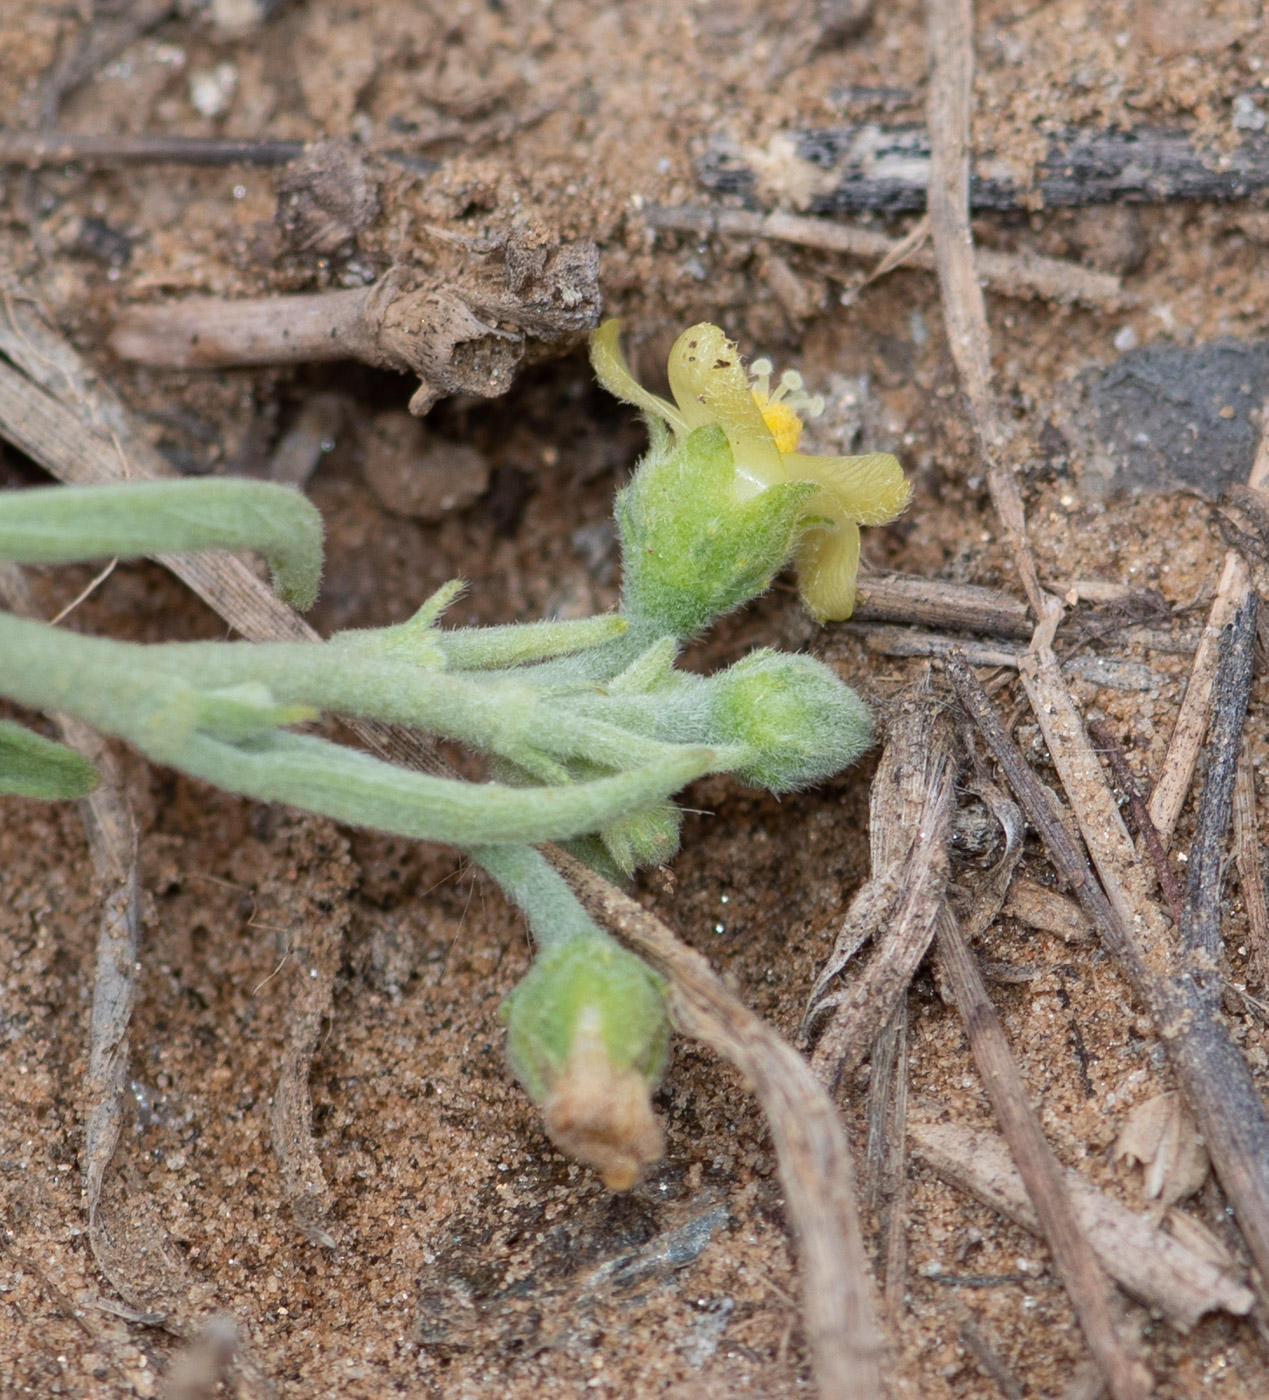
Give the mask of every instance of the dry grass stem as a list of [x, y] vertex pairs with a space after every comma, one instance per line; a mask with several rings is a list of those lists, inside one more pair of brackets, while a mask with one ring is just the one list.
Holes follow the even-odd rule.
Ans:
[[[864, 624], [851, 626], [851, 632], [861, 636], [867, 649], [875, 653], [903, 657], [944, 657], [956, 650], [961, 651], [969, 664], [978, 667], [1002, 667], [1016, 669], [1026, 653], [1022, 647], [1005, 644], [987, 644], [970, 642], [948, 635], [919, 632], [897, 627]], [[1061, 663], [1063, 672], [1071, 677], [1109, 688], [1126, 691], [1150, 691], [1158, 688], [1164, 679], [1148, 666], [1139, 662], [1086, 654], [1069, 657]]]
[[1221, 633], [1251, 593], [1252, 583], [1249, 568], [1239, 552], [1230, 550], [1225, 557], [1218, 587], [1198, 646], [1164, 762], [1147, 806], [1152, 821], [1164, 842], [1170, 840], [1190, 788], [1210, 714], [1213, 681], [1217, 670]]
[[1183, 916], [1183, 900], [1179, 884], [1168, 860], [1166, 850], [1154, 825], [1145, 801], [1117, 738], [1103, 720], [1093, 718], [1088, 721], [1088, 732], [1107, 759], [1118, 783], [1127, 799], [1139, 834], [1152, 861], [1158, 881], [1177, 929], [1181, 927]]
[[[1063, 1169], [1062, 1176], [1077, 1219], [1106, 1271], [1136, 1299], [1163, 1314], [1174, 1328], [1187, 1333], [1206, 1312], [1220, 1309], [1245, 1317], [1254, 1304], [1254, 1294], [1242, 1279], [1192, 1250], [1144, 1216], [1098, 1190], [1073, 1169]], [[993, 1133], [936, 1120], [927, 1110], [913, 1112], [908, 1125], [913, 1152], [939, 1175], [1034, 1234], [1040, 1234], [1040, 1224], [1005, 1140]]]
[[162, 133], [151, 134], [6, 131], [0, 134], [0, 165], [25, 166], [30, 169], [75, 163], [110, 166], [141, 164], [179, 164], [195, 166], [281, 166], [293, 160], [304, 151], [304, 142], [292, 140], [262, 140], [181, 136]]
[[1258, 982], [1262, 987], [1269, 986], [1269, 905], [1266, 901], [1265, 871], [1263, 849], [1258, 830], [1256, 785], [1251, 736], [1243, 734], [1234, 792], [1234, 854], [1248, 925], [1248, 941]]
[[1011, 468], [1002, 455], [1008, 436], [993, 392], [988, 331], [980, 277], [969, 225], [970, 120], [973, 68], [973, 14], [971, 0], [926, 0], [928, 75], [927, 111], [931, 148], [928, 206], [949, 344], [970, 408], [991, 496], [1036, 620], [1044, 618], [1051, 605], [1041, 589], [1035, 563], [1027, 541], [1021, 493]]
[[[1239, 551], [1230, 549], [1225, 555], [1217, 590], [1200, 641], [1160, 775], [1148, 803], [1151, 817], [1165, 842], [1170, 839], [1191, 784], [1210, 713], [1213, 680], [1217, 669], [1221, 633], [1254, 589], [1249, 567]], [[1247, 484], [1256, 491], [1269, 485], [1269, 412], [1262, 412], [1263, 431]]]
[[[649, 228], [724, 236], [772, 240], [879, 262], [869, 277], [870, 281], [902, 265], [934, 272], [937, 266], [935, 253], [923, 245], [925, 237], [893, 239], [878, 231], [825, 219], [778, 212], [769, 214], [699, 206], [649, 206], [643, 212]], [[1085, 268], [1076, 263], [1027, 252], [1015, 253], [988, 251], [979, 255], [979, 272], [995, 292], [1009, 296], [1081, 303], [1099, 309], [1121, 309], [1127, 302], [1119, 277]]]
[[881, 1336], [876, 1317], [876, 1300], [860, 1234], [853, 1162], [835, 1107], [803, 1058], [768, 1025], [727, 990], [702, 956], [682, 943], [661, 921], [588, 868], [557, 849], [545, 851], [591, 912], [652, 964], [670, 983], [669, 1001], [677, 1029], [705, 1043], [741, 1072], [760, 1102], [771, 1129], [790, 1221], [799, 1244], [803, 1317], [822, 1400], [859, 1400], [880, 1395]]
[[951, 909], [944, 905], [938, 924], [938, 952], [965, 1025], [970, 1047], [1033, 1208], [1091, 1350], [1101, 1365], [1115, 1400], [1139, 1400], [1150, 1392], [1149, 1381], [1142, 1365], [1133, 1359], [1119, 1333], [1112, 1288], [1077, 1218], [1058, 1163], [1047, 1142], [970, 948]]

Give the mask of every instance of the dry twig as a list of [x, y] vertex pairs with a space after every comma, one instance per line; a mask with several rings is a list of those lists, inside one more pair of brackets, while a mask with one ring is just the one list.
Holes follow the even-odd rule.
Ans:
[[968, 0], [927, 0], [928, 108], [931, 148], [928, 203], [949, 344], [969, 404], [990, 493], [1036, 621], [1044, 619], [1055, 607], [1041, 589], [1034, 559], [1026, 540], [1025, 519], [1019, 486], [1002, 453], [1008, 439], [993, 390], [986, 314], [969, 224], [969, 146], [973, 61], [972, 7]]
[[803, 1316], [823, 1400], [871, 1397], [880, 1394], [879, 1363], [882, 1343], [876, 1319], [876, 1304], [859, 1228], [852, 1159], [835, 1107], [801, 1056], [724, 987], [703, 957], [678, 940], [655, 916], [589, 869], [557, 849], [547, 847], [547, 854], [577, 893], [585, 906], [653, 965], [670, 983], [670, 1008], [678, 1029], [710, 1046], [744, 1075], [760, 1102], [772, 1130], [789, 1217], [800, 1246]]
[[1214, 713], [1210, 729], [1208, 767], [1196, 817], [1194, 838], [1190, 846], [1188, 897], [1181, 926], [1182, 942], [1195, 981], [1212, 995], [1218, 992], [1221, 979], [1221, 899], [1224, 856], [1245, 719], [1251, 688], [1257, 625], [1257, 595], [1251, 591], [1223, 635], [1214, 685]]
[[[1216, 671], [1221, 632], [1250, 595], [1253, 586], [1249, 567], [1239, 551], [1231, 549], [1225, 556], [1217, 590], [1194, 660], [1164, 763], [1150, 799], [1149, 812], [1164, 841], [1170, 839], [1191, 784], [1210, 713], [1213, 680]], [[1269, 400], [1262, 414], [1262, 435], [1247, 485], [1254, 490], [1269, 486]]]
[[1032, 631], [1025, 603], [1000, 590], [944, 580], [897, 574], [860, 576], [853, 618], [858, 621], [899, 622], [1007, 638], [1028, 639]]
[[[666, 207], [652, 205], [643, 210], [649, 228], [726, 236], [770, 239], [880, 262], [868, 280], [873, 280], [901, 265], [936, 271], [936, 255], [919, 240], [893, 239], [878, 231], [821, 219], [780, 212], [765, 215], [741, 210], [695, 206]], [[978, 270], [996, 292], [1017, 297], [1035, 297], [1064, 302], [1078, 302], [1102, 310], [1122, 309], [1128, 302], [1118, 276], [1093, 271], [1073, 262], [1033, 254], [986, 251], [979, 255]]]
[[[860, 636], [868, 650], [880, 654], [902, 657], [944, 657], [959, 649], [971, 666], [1018, 668], [1027, 653], [1023, 648], [1006, 644], [975, 643], [946, 635], [914, 631], [906, 628], [852, 623], [849, 631]], [[1162, 678], [1144, 663], [1094, 655], [1074, 655], [1061, 662], [1064, 674], [1104, 687], [1128, 691], [1151, 691], [1160, 685]]]
[[1167, 901], [1176, 928], [1180, 929], [1183, 917], [1183, 904], [1181, 890], [1167, 858], [1167, 854], [1118, 740], [1104, 721], [1096, 718], [1088, 720], [1088, 731], [1108, 760], [1116, 779], [1128, 800], [1138, 831], [1151, 858], [1160, 887]]
[[[998, 164], [979, 163], [970, 192], [974, 209], [1034, 209], [1037, 199], [1046, 208], [1106, 203], [1244, 199], [1269, 185], [1269, 142], [1263, 134], [1248, 134], [1234, 150], [1200, 146], [1189, 131], [1141, 125], [1133, 129], [1077, 127], [1053, 135], [1047, 151], [1021, 178], [1002, 172]], [[877, 212], [890, 216], [924, 209], [937, 131], [932, 121], [928, 132], [915, 124], [879, 125], [870, 122], [777, 133], [766, 152], [717, 139], [697, 164], [703, 184], [720, 193], [748, 197], [786, 193], [818, 213]]]

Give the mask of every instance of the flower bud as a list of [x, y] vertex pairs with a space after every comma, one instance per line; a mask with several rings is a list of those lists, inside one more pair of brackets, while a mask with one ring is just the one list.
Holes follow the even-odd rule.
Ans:
[[808, 786], [841, 770], [857, 759], [872, 743], [872, 717], [865, 703], [826, 665], [808, 656], [783, 654], [763, 648], [712, 678], [711, 738], [716, 742], [742, 747], [746, 755], [733, 770], [746, 781], [778, 792]]
[[595, 1167], [610, 1190], [622, 1191], [634, 1185], [644, 1167], [661, 1156], [664, 1142], [649, 1099], [666, 1063], [669, 1033], [661, 979], [640, 959], [597, 931], [577, 936], [544, 952], [503, 1005], [502, 1016], [507, 1026], [510, 1064], [534, 1100], [543, 1106], [548, 1134], [560, 1150]]

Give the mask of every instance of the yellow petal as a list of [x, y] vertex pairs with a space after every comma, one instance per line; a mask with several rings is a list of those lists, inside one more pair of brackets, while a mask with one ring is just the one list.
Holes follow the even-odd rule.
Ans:
[[852, 521], [846, 520], [828, 527], [818, 527], [808, 531], [799, 545], [796, 560], [800, 594], [806, 607], [820, 622], [845, 620], [850, 617], [854, 607], [860, 550], [860, 528]]
[[742, 497], [786, 479], [781, 456], [751, 390], [749, 379], [736, 347], [718, 327], [703, 322], [686, 330], [677, 340], [671, 352], [668, 368], [671, 390], [689, 430], [715, 423], [723, 428], [731, 445], [739, 482], [750, 484], [750, 492], [737, 492]]
[[590, 340], [590, 357], [597, 378], [602, 386], [616, 397], [638, 408], [646, 414], [651, 414], [661, 418], [677, 433], [685, 433], [687, 428], [683, 417], [671, 403], [643, 388], [632, 375], [620, 347], [619, 336], [621, 323], [619, 319], [613, 318], [606, 321], [592, 333]]
[[[862, 525], [880, 525], [895, 519], [908, 504], [912, 487], [904, 476], [897, 458], [890, 454], [873, 454], [851, 457], [822, 457], [800, 454], [788, 454], [784, 460], [788, 479], [796, 481], [812, 480], [820, 484], [846, 517]], [[807, 503], [807, 514], [821, 513], [836, 518], [836, 512], [829, 508], [822, 496], [818, 495]]]

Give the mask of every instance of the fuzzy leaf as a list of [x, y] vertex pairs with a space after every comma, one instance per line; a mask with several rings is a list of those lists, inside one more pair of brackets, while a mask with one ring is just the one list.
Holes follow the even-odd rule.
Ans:
[[215, 549], [259, 551], [268, 558], [278, 595], [303, 611], [314, 602], [321, 576], [323, 528], [319, 513], [301, 493], [284, 485], [235, 479], [131, 482], [94, 486], [57, 486], [0, 492], [0, 557], [20, 563], [65, 563], [154, 554], [183, 554]]
[[94, 766], [75, 750], [44, 737], [16, 723], [0, 720], [0, 794], [48, 800], [79, 798], [94, 790], [101, 778]]

